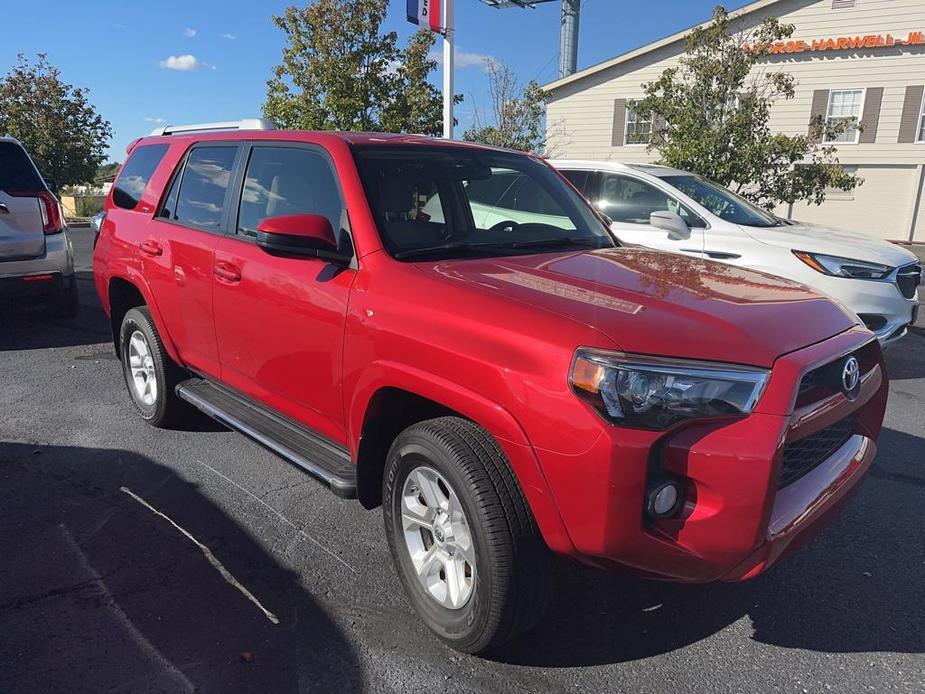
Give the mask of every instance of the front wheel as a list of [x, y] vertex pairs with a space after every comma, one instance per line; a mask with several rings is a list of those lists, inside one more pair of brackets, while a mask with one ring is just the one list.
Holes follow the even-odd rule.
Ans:
[[521, 490], [503, 452], [488, 433], [470, 421], [452, 416], [416, 423], [400, 434], [391, 447], [383, 482], [384, 517], [386, 532], [396, 569], [415, 610], [428, 627], [452, 648], [472, 654], [489, 650], [522, 635], [542, 617], [551, 590], [550, 557]]

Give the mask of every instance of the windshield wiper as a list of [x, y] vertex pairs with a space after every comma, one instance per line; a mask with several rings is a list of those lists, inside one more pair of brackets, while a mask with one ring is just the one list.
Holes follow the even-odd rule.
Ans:
[[415, 248], [404, 250], [394, 253], [395, 258], [401, 260], [430, 255], [443, 252], [458, 252], [479, 254], [484, 251], [496, 251], [500, 249], [510, 249], [512, 244], [495, 242], [475, 243], [452, 242], [443, 244], [425, 247]]
[[426, 247], [409, 249], [397, 252], [393, 255], [396, 259], [403, 260], [445, 252], [459, 252], [478, 255], [484, 252], [513, 251], [535, 248], [555, 248], [568, 247], [597, 248], [612, 247], [602, 245], [600, 239], [596, 239], [584, 237], [561, 237], [559, 238], [535, 239], [522, 241], [506, 242], [455, 242]]
[[536, 239], [513, 242], [508, 245], [514, 249], [537, 248], [550, 248], [571, 247], [594, 248], [601, 248], [614, 247], [611, 245], [603, 245], [602, 241], [604, 237], [599, 238], [577, 237], [554, 237], [556, 238]]

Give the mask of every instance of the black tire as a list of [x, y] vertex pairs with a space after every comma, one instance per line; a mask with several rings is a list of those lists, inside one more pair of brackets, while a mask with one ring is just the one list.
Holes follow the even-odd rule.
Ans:
[[[541, 619], [547, 606], [552, 586], [550, 553], [541, 537], [530, 509], [505, 455], [490, 434], [470, 421], [454, 417], [443, 417], [418, 423], [402, 431], [390, 448], [383, 478], [383, 507], [386, 533], [396, 570], [415, 610], [428, 628], [453, 649], [469, 653], [479, 653], [489, 651], [524, 634]], [[404, 535], [401, 520], [402, 491], [408, 475], [421, 464], [434, 469], [452, 487], [466, 515], [473, 541], [476, 560], [472, 593], [465, 605], [456, 609], [447, 608], [432, 597], [421, 584], [415, 572]]]
[[[176, 384], [185, 378], [184, 372], [168, 355], [154, 325], [147, 307], [141, 306], [129, 310], [124, 316], [119, 333], [120, 354], [124, 379], [132, 401], [143, 419], [154, 427], [167, 427], [179, 421], [188, 411], [187, 405], [175, 393]], [[153, 403], [147, 403], [142, 400], [135, 389], [131, 373], [129, 341], [136, 331], [141, 332], [147, 342], [157, 384], [157, 390]]]
[[51, 315], [56, 318], [75, 318], [78, 316], [80, 307], [79, 300], [79, 295], [76, 278], [71, 277], [69, 282], [59, 295], [50, 300], [49, 311]]

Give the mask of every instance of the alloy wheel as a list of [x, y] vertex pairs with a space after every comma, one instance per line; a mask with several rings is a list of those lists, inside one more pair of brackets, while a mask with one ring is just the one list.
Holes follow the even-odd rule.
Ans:
[[404, 481], [401, 504], [402, 526], [405, 546], [419, 582], [429, 596], [443, 607], [455, 610], [464, 607], [472, 595], [476, 578], [476, 560], [472, 533], [463, 508], [454, 490], [436, 470], [427, 466], [420, 466], [413, 469]]

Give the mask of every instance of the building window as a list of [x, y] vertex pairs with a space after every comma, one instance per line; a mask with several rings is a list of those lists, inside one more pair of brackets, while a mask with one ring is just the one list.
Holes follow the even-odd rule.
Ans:
[[852, 8], [856, 6], [856, 0], [832, 0], [832, 9], [843, 9]]
[[845, 121], [852, 121], [852, 125], [836, 136], [826, 135], [826, 142], [835, 143], [857, 143], [859, 132], [856, 126], [860, 119], [864, 89], [849, 89], [847, 90], [834, 90], [830, 91], [827, 109], [826, 122], [829, 127]]
[[[827, 187], [824, 189], [826, 200], [855, 200], [855, 190], [845, 191], [837, 188]], [[855, 175], [858, 173], [858, 166], [854, 165], [842, 165], [841, 168], [846, 174]]]
[[649, 144], [651, 136], [651, 117], [642, 117], [633, 109], [627, 106], [626, 119], [625, 144], [630, 145], [645, 145]]

